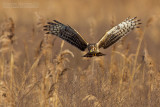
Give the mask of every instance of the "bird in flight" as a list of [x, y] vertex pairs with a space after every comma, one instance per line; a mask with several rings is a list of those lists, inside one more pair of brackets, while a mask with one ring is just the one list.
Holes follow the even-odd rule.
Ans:
[[86, 48], [88, 48], [88, 53], [83, 56], [84, 57], [102, 56], [106, 55], [100, 52], [100, 48], [104, 48], [105, 49], [112, 45], [125, 36], [131, 31], [135, 28], [139, 28], [140, 22], [140, 20], [137, 20], [136, 17], [129, 19], [129, 17], [126, 19], [122, 22], [107, 32], [105, 34], [99, 41], [99, 42], [91, 44], [91, 43], [86, 42], [82, 36], [74, 29], [68, 25], [65, 25], [55, 20], [52, 20], [55, 22], [48, 22], [48, 24], [44, 26], [44, 31], [46, 31], [46, 34], [51, 34], [57, 36], [71, 44], [76, 47], [82, 51], [85, 51]]

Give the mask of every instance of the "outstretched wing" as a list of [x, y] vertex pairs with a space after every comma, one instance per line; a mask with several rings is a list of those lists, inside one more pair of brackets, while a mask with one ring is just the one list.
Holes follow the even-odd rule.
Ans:
[[87, 48], [87, 44], [88, 44], [78, 32], [69, 26], [63, 24], [55, 20], [54, 20], [53, 24], [52, 22], [48, 22], [48, 25], [44, 26], [46, 28], [43, 30], [47, 31], [46, 34], [52, 34], [57, 36], [61, 38], [71, 44], [75, 46], [82, 51], [83, 51]]
[[135, 17], [131, 19], [129, 19], [129, 17], [122, 22], [116, 26], [112, 28], [112, 29], [107, 32], [106, 33], [97, 44], [99, 48], [103, 47], [105, 49], [117, 42], [118, 40], [125, 36], [131, 31], [135, 28], [139, 28], [139, 24], [142, 24], [138, 22], [141, 20], [136, 20], [136, 17]]

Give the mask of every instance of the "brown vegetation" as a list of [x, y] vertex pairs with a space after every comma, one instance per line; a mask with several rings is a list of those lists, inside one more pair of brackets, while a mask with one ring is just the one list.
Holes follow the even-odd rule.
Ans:
[[[7, 1], [1, 1], [1, 4], [9, 2], [23, 3], [27, 2], [32, 3], [33, 6], [38, 4], [38, 8], [22, 8], [5, 8], [4, 4], [0, 9], [1, 14], [0, 21], [0, 107], [80, 107], [158, 107], [160, 104], [160, 74], [159, 69], [160, 57], [159, 53], [160, 39], [159, 25], [160, 13], [159, 1], [141, 0], [130, 1], [124, 0], [115, 1], [103, 0], [97, 1], [92, 0], [76, 1], [72, 0], [46, 1], [37, 2], [29, 1], [19, 1], [9, 0]], [[44, 34], [43, 27], [48, 20], [56, 19], [73, 27], [79, 31], [87, 41], [97, 42], [103, 35], [109, 29], [120, 22], [128, 16], [137, 16], [141, 19], [143, 24], [140, 29], [135, 30], [120, 42], [106, 50], [101, 50], [108, 55], [103, 57], [85, 58], [81, 57], [83, 54], [76, 48], [54, 36]]]

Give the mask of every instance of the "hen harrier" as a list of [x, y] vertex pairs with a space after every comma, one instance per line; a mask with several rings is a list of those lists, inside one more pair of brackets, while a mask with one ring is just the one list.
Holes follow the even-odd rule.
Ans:
[[55, 20], [54, 20], [53, 24], [52, 22], [48, 22], [48, 25], [43, 26], [46, 28], [43, 30], [47, 31], [46, 34], [52, 34], [57, 36], [64, 40], [73, 45], [82, 51], [86, 51], [85, 50], [87, 47], [89, 52], [82, 57], [86, 57], [101, 56], [105, 55], [98, 50], [103, 47], [105, 49], [112, 45], [122, 38], [123, 37], [127, 35], [127, 33], [128, 33], [135, 28], [139, 28], [140, 22], [140, 20], [137, 20], [136, 17], [129, 19], [129, 17], [122, 22], [107, 32], [105, 34], [99, 41], [98, 43], [91, 44], [86, 42], [82, 36], [74, 29], [69, 26], [70, 25], [65, 25]]

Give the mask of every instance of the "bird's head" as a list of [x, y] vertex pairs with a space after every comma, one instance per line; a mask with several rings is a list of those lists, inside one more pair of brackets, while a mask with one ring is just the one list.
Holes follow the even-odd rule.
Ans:
[[88, 47], [88, 51], [91, 52], [97, 52], [97, 46], [94, 44], [90, 44]]

